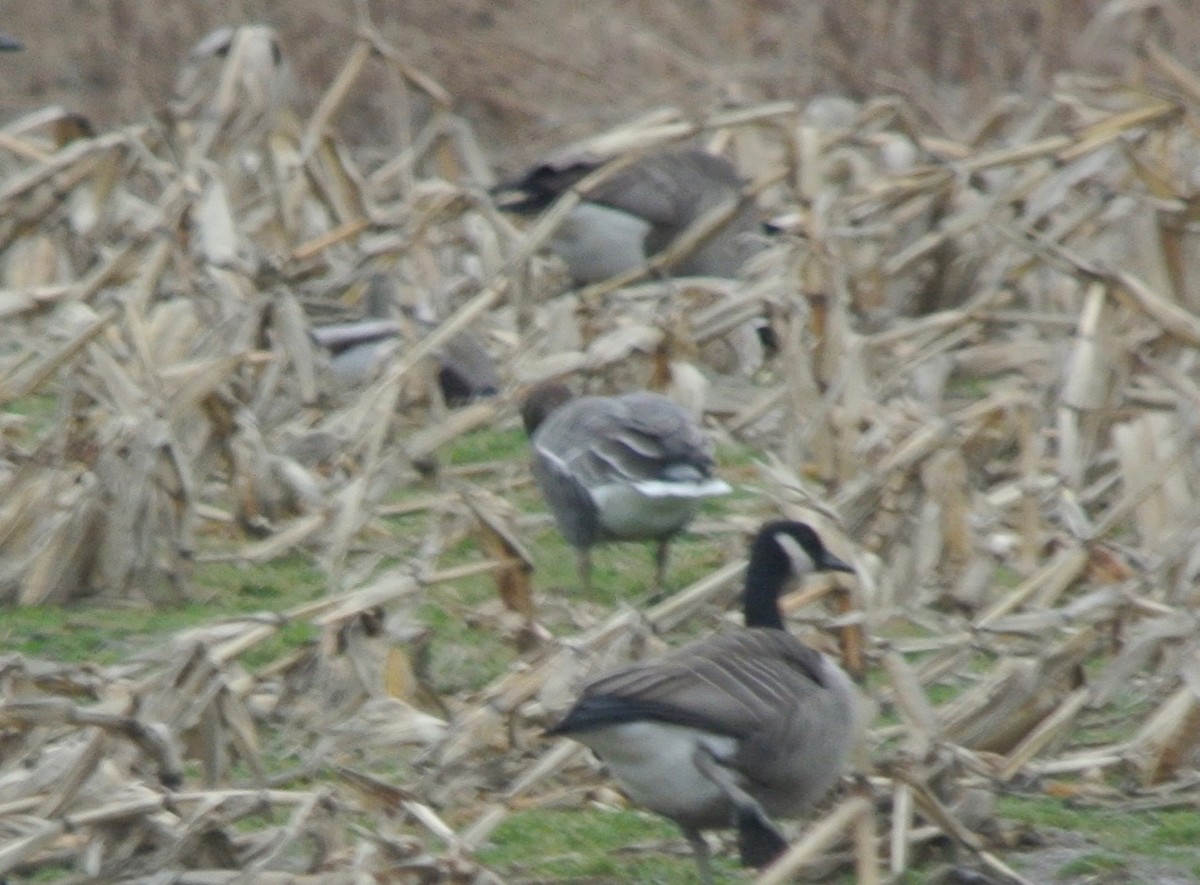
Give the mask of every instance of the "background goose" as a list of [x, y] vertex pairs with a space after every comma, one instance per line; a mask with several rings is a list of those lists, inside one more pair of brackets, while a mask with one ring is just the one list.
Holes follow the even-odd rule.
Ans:
[[777, 521], [764, 524], [753, 542], [743, 601], [746, 627], [695, 642], [662, 657], [622, 669], [589, 683], [572, 709], [546, 734], [567, 736], [595, 750], [633, 801], [677, 822], [691, 845], [705, 881], [712, 881], [703, 829], [736, 827], [742, 862], [757, 867], [771, 863], [787, 845], [770, 818], [792, 816], [822, 796], [838, 779], [858, 732], [858, 698], [850, 678], [830, 659], [786, 633], [777, 600], [788, 579], [816, 571], [852, 571], [851, 567], [830, 553], [815, 532], [804, 523]]
[[[550, 239], [550, 247], [563, 258], [577, 284], [593, 283], [642, 266], [648, 258], [667, 248], [694, 221], [725, 201], [741, 201], [742, 182], [732, 164], [723, 158], [698, 149], [690, 148], [650, 155], [619, 170], [587, 193]], [[519, 178], [495, 188], [500, 208], [525, 214], [539, 213], [604, 162], [594, 156], [573, 154], [539, 164]], [[735, 276], [747, 258], [758, 249], [756, 234], [761, 230], [753, 202], [744, 201], [729, 221], [671, 270], [674, 275]]]
[[[404, 326], [397, 321], [386, 319], [367, 319], [316, 327], [311, 332], [313, 340], [330, 351], [330, 367], [336, 377], [346, 384], [364, 384], [373, 379], [404, 345]], [[482, 337], [471, 329], [466, 329], [451, 338], [436, 354], [438, 362], [438, 382], [443, 398], [448, 405], [458, 406], [477, 398], [497, 396], [501, 383], [495, 363], [486, 349]]]
[[663, 588], [670, 539], [690, 522], [703, 498], [730, 492], [730, 485], [713, 476], [713, 444], [685, 410], [661, 395], [643, 391], [612, 397], [575, 397], [566, 385], [556, 382], [535, 386], [522, 404], [523, 423], [532, 443], [532, 471], [563, 535], [578, 552], [580, 576], [585, 592], [590, 592], [590, 548], [599, 541], [657, 539], [655, 587]]
[[[414, 318], [406, 325], [394, 317], [396, 310], [389, 279], [379, 273], [370, 280], [366, 297], [366, 317], [360, 320], [317, 326], [310, 331], [314, 342], [329, 351], [331, 372], [345, 385], [362, 385], [376, 377], [382, 369], [404, 346], [406, 337], [431, 331], [435, 323]], [[451, 406], [461, 405], [477, 398], [497, 396], [501, 383], [497, 368], [480, 335], [468, 327], [448, 340], [435, 355], [438, 362], [438, 382], [444, 401]]]

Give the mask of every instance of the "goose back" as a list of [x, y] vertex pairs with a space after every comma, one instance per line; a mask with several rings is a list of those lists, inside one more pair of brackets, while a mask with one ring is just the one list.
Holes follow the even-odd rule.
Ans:
[[[727, 201], [739, 204], [724, 226], [672, 269], [675, 275], [733, 276], [758, 247], [754, 234], [760, 229], [754, 203], [741, 200], [742, 181], [732, 164], [722, 157], [692, 147], [653, 154], [628, 164], [582, 194], [583, 202], [575, 208], [551, 240], [551, 245], [567, 262], [573, 276], [580, 282], [595, 282], [642, 265], [647, 258], [663, 250], [704, 213]], [[500, 204], [505, 208], [526, 213], [540, 212], [604, 163], [602, 159], [592, 154], [568, 153], [533, 167], [523, 176], [496, 189], [497, 193], [514, 195]]]
[[533, 425], [532, 438], [534, 475], [568, 541], [579, 548], [606, 539], [663, 537], [675, 533], [692, 518], [701, 498], [729, 491], [725, 483], [713, 477], [713, 445], [687, 412], [665, 397], [649, 392], [637, 392], [615, 397], [581, 397], [561, 404]]

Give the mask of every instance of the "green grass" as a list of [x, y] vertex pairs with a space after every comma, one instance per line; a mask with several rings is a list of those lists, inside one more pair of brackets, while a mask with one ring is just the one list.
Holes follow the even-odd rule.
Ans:
[[19, 416], [21, 420], [8, 427], [5, 432], [6, 441], [22, 446], [33, 447], [41, 436], [42, 438], [54, 424], [59, 400], [57, 396], [46, 394], [35, 394], [0, 403], [0, 411], [7, 415]]
[[1119, 872], [1128, 873], [1129, 865], [1127, 859], [1104, 853], [1087, 853], [1064, 864], [1056, 872], [1057, 878], [1067, 880]]
[[[662, 883], [668, 885], [700, 882], [697, 867], [678, 828], [663, 818], [637, 811], [544, 809], [514, 813], [494, 832], [488, 845], [477, 854], [481, 861], [506, 879], [573, 882], [613, 882]], [[713, 864], [721, 881], [745, 881], [730, 858], [715, 857]]]
[[1000, 587], [1010, 589], [1014, 589], [1020, 585], [1023, 579], [1022, 575], [1014, 569], [1006, 565], [1000, 564], [993, 571], [994, 584]]
[[[7, 609], [0, 625], [0, 646], [32, 657], [65, 662], [92, 662], [103, 665], [119, 662], [185, 628], [209, 624], [230, 617], [280, 611], [318, 597], [324, 588], [324, 577], [301, 556], [295, 555], [264, 565], [199, 563], [195, 576], [199, 600], [175, 608], [138, 605], [19, 606]], [[291, 624], [247, 653], [244, 660], [250, 667], [274, 658], [283, 651], [310, 641], [315, 632], [308, 624]]]
[[[1178, 867], [1200, 877], [1200, 815], [1192, 808], [1132, 812], [1118, 808], [1111, 809], [1074, 806], [1065, 801], [1051, 797], [1008, 795], [998, 797], [997, 811], [1000, 817], [1028, 825], [1035, 833], [1056, 829], [1084, 835], [1095, 848], [1065, 864], [1058, 875], [1069, 878], [1082, 876], [1082, 867], [1094, 866], [1089, 875], [1105, 872], [1102, 865], [1114, 860], [1133, 867], [1132, 859], [1150, 860]], [[1020, 853], [1014, 853], [1010, 859], [1020, 867]]]
[[994, 382], [991, 378], [967, 375], [962, 373], [955, 373], [949, 380], [947, 384], [947, 395], [951, 398], [976, 400], [983, 399], [991, 390]]
[[58, 405], [58, 397], [50, 394], [35, 394], [8, 401], [2, 405], [4, 411], [31, 419], [31, 424], [44, 426], [56, 412]]
[[56, 882], [69, 878], [73, 872], [73, 868], [67, 864], [54, 864], [41, 866], [18, 879], [12, 880], [30, 884]]
[[439, 695], [451, 695], [461, 692], [479, 690], [503, 674], [516, 656], [512, 643], [492, 630], [481, 630], [470, 617], [469, 606], [461, 599], [453, 605], [448, 605], [443, 597], [429, 600], [418, 608], [418, 618], [434, 632], [430, 650], [430, 676], [433, 690]]
[[[677, 828], [661, 817], [636, 810], [550, 808], [516, 812], [506, 819], [477, 854], [480, 861], [509, 881], [594, 883], [623, 881], [664, 885], [693, 885], [700, 880], [689, 851]], [[1046, 796], [1000, 796], [998, 811], [1001, 817], [1024, 823], [1053, 840], [1052, 830], [1063, 830], [1084, 835], [1093, 846], [1055, 868], [1054, 882], [1152, 883], [1153, 879], [1137, 876], [1139, 860], [1165, 864], [1200, 876], [1200, 817], [1192, 810], [1130, 813], [1124, 811], [1074, 807]], [[717, 882], [744, 882], [749, 878], [730, 852], [718, 852], [713, 861]], [[901, 881], [913, 885], [928, 881], [921, 869], [909, 870]], [[1022, 864], [1020, 851], [1004, 856], [1019, 870]], [[836, 881], [853, 881], [843, 876]]]
[[442, 453], [446, 463], [451, 466], [459, 466], [500, 461], [512, 461], [515, 465], [527, 457], [527, 449], [528, 443], [523, 432], [519, 427], [514, 426], [509, 428], [499, 429], [480, 429], [457, 438]]

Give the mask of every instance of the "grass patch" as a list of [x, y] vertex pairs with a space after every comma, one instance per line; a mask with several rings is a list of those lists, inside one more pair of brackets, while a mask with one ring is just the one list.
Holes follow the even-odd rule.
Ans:
[[993, 570], [994, 584], [999, 587], [1009, 589], [1014, 589], [1022, 583], [1023, 579], [1022, 575], [1012, 567], [1006, 565], [1000, 564]]
[[[29, 657], [64, 662], [93, 662], [101, 665], [114, 664], [158, 643], [171, 634], [190, 627], [212, 624], [225, 617], [237, 616], [226, 607], [213, 604], [192, 604], [183, 607], [165, 610], [130, 608], [77, 607], [68, 609], [35, 606], [15, 607], [6, 610], [0, 634], [0, 645]], [[304, 622], [284, 626], [272, 637], [260, 643], [244, 655], [243, 660], [250, 668], [273, 660], [285, 651], [305, 644], [315, 639], [315, 629]]]
[[3, 410], [7, 413], [20, 416], [26, 419], [25, 428], [31, 437], [38, 435], [50, 425], [58, 408], [59, 396], [50, 394], [34, 394], [12, 400], [3, 404]]
[[952, 376], [947, 383], [947, 395], [953, 398], [975, 400], [983, 399], [990, 391], [994, 383], [994, 379], [986, 377], [975, 376], [959, 373]]
[[317, 598], [324, 592], [326, 583], [324, 575], [305, 556], [294, 554], [263, 564], [219, 562], [203, 563], [197, 567], [194, 577], [196, 586], [208, 592], [211, 603], [218, 603], [226, 610], [236, 612], [254, 611], [267, 606], [274, 608], [291, 606]]
[[1078, 879], [1084, 877], [1128, 871], [1128, 864], [1125, 859], [1113, 855], [1102, 853], [1091, 853], [1076, 858], [1062, 865], [1056, 873], [1057, 878], [1065, 880]]
[[453, 695], [465, 691], [474, 691], [482, 688], [503, 674], [511, 664], [515, 654], [512, 643], [491, 630], [482, 630], [470, 620], [468, 606], [463, 604], [448, 606], [442, 601], [430, 600], [418, 608], [418, 616], [433, 632], [429, 667], [434, 691], [441, 696]]
[[[1177, 866], [1200, 876], [1200, 816], [1192, 809], [1153, 810], [1134, 812], [1122, 809], [1080, 808], [1049, 797], [1008, 795], [998, 797], [997, 811], [1001, 817], [1026, 824], [1034, 830], [1058, 829], [1085, 835], [1094, 846], [1094, 851], [1082, 855], [1063, 866], [1071, 868], [1074, 864], [1099, 865], [1087, 870], [1059, 874], [1065, 877], [1111, 872], [1104, 864], [1113, 858], [1131, 867], [1131, 857]], [[1014, 854], [1012, 859], [1019, 864], [1020, 854]]]
[[[200, 564], [195, 573], [195, 585], [206, 599], [172, 607], [130, 604], [115, 605], [21, 606], [6, 609], [0, 632], [0, 646], [37, 658], [67, 662], [91, 661], [101, 665], [117, 663], [183, 629], [214, 623], [223, 618], [257, 614], [264, 611], [277, 612], [319, 596], [324, 587], [324, 577], [301, 556], [291, 556], [270, 564], [245, 566], [226, 563]], [[249, 667], [273, 659], [285, 650], [311, 641], [316, 632], [307, 624], [289, 624], [274, 636], [247, 652], [244, 661]]]
[[[495, 832], [490, 843], [478, 853], [480, 860], [505, 878], [581, 882], [636, 882], [669, 885], [700, 882], [697, 867], [677, 827], [660, 817], [636, 811], [545, 809], [520, 812], [509, 817]], [[715, 872], [731, 874], [737, 867], [730, 858], [716, 857], [713, 864]], [[682, 852], [664, 852], [665, 842], [673, 842]]]
[[445, 462], [451, 466], [462, 466], [499, 461], [510, 461], [516, 464], [528, 457], [528, 442], [522, 429], [515, 426], [507, 429], [481, 429], [458, 437], [444, 450]]
[[70, 878], [74, 871], [71, 865], [63, 863], [39, 866], [31, 872], [25, 872], [19, 866], [16, 872], [24, 874], [17, 881], [28, 884], [57, 882]]

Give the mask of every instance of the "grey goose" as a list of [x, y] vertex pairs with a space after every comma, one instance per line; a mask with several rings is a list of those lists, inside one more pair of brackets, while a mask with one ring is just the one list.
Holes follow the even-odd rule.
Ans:
[[[415, 317], [407, 326], [393, 316], [396, 310], [390, 280], [385, 274], [374, 274], [367, 284], [365, 315], [363, 319], [314, 327], [311, 331], [312, 340], [330, 353], [329, 364], [333, 375], [346, 385], [357, 386], [372, 380], [401, 349], [408, 338], [431, 331], [435, 324]], [[501, 382], [497, 368], [480, 335], [470, 327], [450, 338], [435, 354], [438, 364], [438, 386], [447, 405], [458, 406], [475, 399], [499, 395]]]
[[[330, 367], [335, 377], [349, 385], [362, 384], [374, 378], [404, 345], [404, 327], [397, 321], [386, 319], [366, 319], [317, 327], [311, 330], [313, 341], [330, 352]], [[435, 355], [438, 362], [438, 386], [447, 405], [458, 406], [475, 399], [498, 395], [501, 383], [496, 366], [479, 334], [468, 328], [449, 339]]]
[[[620, 169], [587, 192], [548, 241], [551, 249], [563, 259], [577, 284], [595, 283], [643, 266], [647, 259], [664, 250], [697, 219], [725, 202], [737, 202], [738, 208], [725, 224], [670, 270], [672, 275], [734, 277], [757, 248], [756, 234], [761, 230], [755, 205], [742, 197], [743, 182], [729, 160], [693, 147], [650, 154]], [[500, 208], [520, 214], [538, 214], [604, 163], [597, 156], [574, 153], [538, 164], [517, 178], [492, 189]]]
[[663, 589], [670, 540], [692, 520], [703, 498], [729, 493], [730, 485], [713, 475], [713, 443], [687, 411], [662, 395], [643, 390], [618, 396], [575, 396], [565, 384], [551, 381], [534, 387], [525, 397], [520, 411], [531, 443], [533, 475], [564, 537], [577, 550], [580, 578], [585, 592], [591, 593], [591, 548], [598, 543], [613, 540], [657, 540], [655, 590]]
[[803, 522], [771, 521], [762, 526], [752, 544], [743, 600], [745, 627], [694, 642], [661, 657], [628, 666], [589, 682], [572, 708], [546, 734], [566, 736], [593, 749], [634, 802], [675, 821], [691, 844], [704, 881], [711, 882], [707, 847], [702, 830], [736, 828], [742, 863], [761, 868], [777, 858], [787, 845], [771, 818], [793, 816], [823, 796], [839, 778], [859, 731], [858, 695], [850, 677], [830, 659], [787, 633], [777, 599], [790, 579], [818, 571], [852, 571], [851, 567], [828, 551], [815, 531]]

